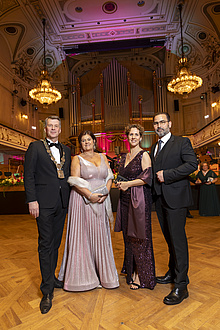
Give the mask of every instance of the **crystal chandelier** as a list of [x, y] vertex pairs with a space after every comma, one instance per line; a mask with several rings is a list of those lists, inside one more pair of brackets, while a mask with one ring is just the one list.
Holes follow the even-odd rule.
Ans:
[[181, 38], [181, 47], [182, 55], [178, 65], [177, 76], [170, 81], [167, 86], [167, 88], [170, 92], [182, 94], [180, 95], [186, 95], [190, 93], [200, 87], [201, 87], [203, 82], [201, 78], [197, 76], [192, 74], [189, 69], [189, 64], [187, 63], [187, 59], [184, 55], [183, 45], [182, 24], [182, 18], [181, 14], [182, 10], [182, 4], [179, 4], [178, 6], [180, 14], [180, 18]]
[[38, 101], [45, 106], [55, 103], [61, 99], [61, 93], [57, 90], [51, 86], [50, 79], [50, 77], [46, 69], [46, 65], [45, 46], [45, 25], [46, 21], [44, 18], [42, 21], [43, 25], [43, 29], [44, 47], [44, 56], [43, 60], [44, 68], [41, 72], [41, 73], [37, 86], [29, 91], [29, 96], [33, 99], [37, 100]]

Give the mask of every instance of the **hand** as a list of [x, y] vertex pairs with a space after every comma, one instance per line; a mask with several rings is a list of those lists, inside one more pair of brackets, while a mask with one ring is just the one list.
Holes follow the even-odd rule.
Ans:
[[100, 204], [104, 202], [107, 197], [107, 195], [99, 195], [100, 196], [100, 200], [97, 202], [100, 203]]
[[30, 202], [28, 203], [29, 209], [29, 213], [36, 218], [39, 217], [39, 205], [37, 201], [32, 201], [34, 202]]
[[129, 181], [120, 181], [118, 182], [117, 182], [116, 186], [119, 190], [126, 191], [129, 187]]
[[208, 185], [213, 184], [211, 183], [213, 182], [209, 181], [204, 184]]
[[156, 173], [158, 181], [162, 183], [163, 182], [164, 182], [163, 170], [161, 170]]
[[195, 184], [201, 184], [201, 180], [199, 179], [198, 178], [195, 182]]
[[89, 199], [91, 203], [96, 203], [100, 201], [100, 199], [104, 196], [97, 193], [95, 193], [91, 195]]

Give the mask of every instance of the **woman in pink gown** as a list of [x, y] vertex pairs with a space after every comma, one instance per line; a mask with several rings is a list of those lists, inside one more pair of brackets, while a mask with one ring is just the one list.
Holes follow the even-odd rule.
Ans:
[[64, 253], [61, 267], [58, 279], [64, 282], [64, 289], [68, 291], [84, 291], [93, 289], [102, 286], [109, 289], [115, 288], [119, 286], [118, 274], [115, 265], [112, 247], [109, 222], [109, 217], [113, 222], [109, 193], [111, 186], [113, 176], [105, 155], [94, 152], [96, 142], [96, 138], [91, 131], [84, 131], [79, 136], [79, 142], [83, 151], [80, 155], [73, 158], [71, 166], [71, 176], [68, 183], [73, 186], [70, 197], [68, 215], [67, 233]]

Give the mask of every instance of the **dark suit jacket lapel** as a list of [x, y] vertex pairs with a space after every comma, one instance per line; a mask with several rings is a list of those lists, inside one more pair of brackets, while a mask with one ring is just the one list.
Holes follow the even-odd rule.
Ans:
[[155, 158], [154, 157], [155, 149], [157, 144], [156, 142], [153, 146], [152, 144], [151, 151], [151, 159], [154, 164], [155, 162]]

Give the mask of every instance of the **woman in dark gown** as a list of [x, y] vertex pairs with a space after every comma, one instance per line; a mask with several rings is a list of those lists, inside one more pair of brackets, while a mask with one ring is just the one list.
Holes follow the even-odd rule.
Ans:
[[119, 174], [128, 181], [118, 181], [116, 185], [120, 190], [120, 196], [116, 218], [115, 231], [122, 231], [124, 240], [125, 247], [124, 262], [122, 272], [127, 275], [127, 283], [131, 285], [130, 288], [134, 290], [141, 288], [146, 288], [153, 289], [156, 284], [155, 271], [155, 266], [152, 243], [151, 220], [151, 206], [152, 202], [151, 195], [151, 184], [152, 180], [151, 161], [148, 153], [141, 149], [139, 145], [144, 131], [143, 127], [137, 124], [127, 125], [126, 132], [130, 146], [130, 152], [126, 154], [122, 155], [119, 167]]
[[217, 191], [215, 185], [216, 180], [217, 182], [217, 175], [211, 170], [209, 168], [208, 164], [205, 162], [200, 165], [201, 170], [198, 172], [197, 177], [196, 184], [201, 184], [200, 188], [199, 207], [199, 214], [202, 216], [219, 216], [220, 214], [220, 205], [218, 196]]

